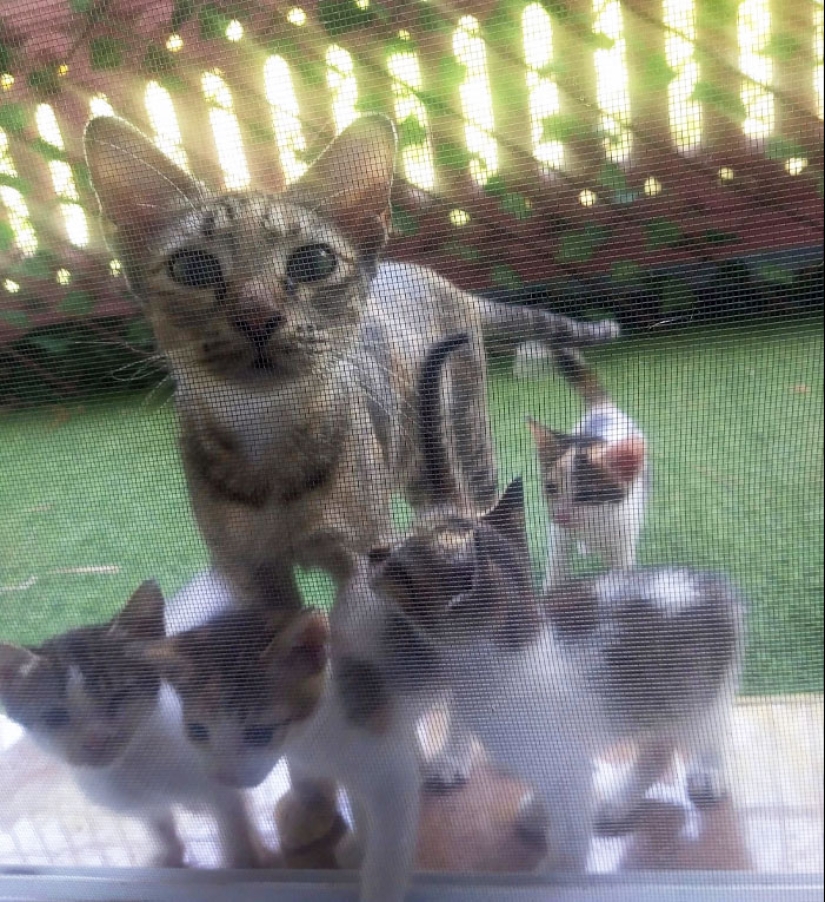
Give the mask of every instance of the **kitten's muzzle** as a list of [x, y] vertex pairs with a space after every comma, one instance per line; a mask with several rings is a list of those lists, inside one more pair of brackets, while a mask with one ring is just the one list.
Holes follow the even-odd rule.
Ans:
[[285, 317], [277, 311], [267, 311], [266, 315], [247, 314], [233, 317], [231, 323], [234, 329], [248, 339], [258, 351], [264, 350], [270, 339], [281, 327], [285, 321]]

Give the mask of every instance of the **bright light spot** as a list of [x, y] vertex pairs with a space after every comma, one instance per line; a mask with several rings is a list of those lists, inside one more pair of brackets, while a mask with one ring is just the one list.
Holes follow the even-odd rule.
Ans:
[[105, 95], [99, 94], [91, 98], [90, 103], [90, 113], [92, 117], [103, 116], [115, 116], [114, 110]]
[[20, 284], [10, 279], [6, 279], [3, 283], [3, 287], [8, 293], [13, 294], [20, 292]]
[[578, 197], [580, 204], [586, 207], [591, 207], [595, 205], [597, 201], [597, 195], [591, 189], [585, 189], [580, 192]]
[[822, 119], [825, 114], [825, 66], [823, 62], [825, 37], [825, 18], [822, 2], [818, 2], [814, 7], [813, 37], [814, 43], [814, 65], [813, 69], [814, 89], [818, 117]]
[[632, 135], [628, 127], [631, 116], [625, 39], [623, 33], [623, 21], [620, 0], [594, 0], [594, 33], [614, 41], [610, 48], [597, 48], [594, 53], [597, 86], [597, 100], [601, 113], [600, 119], [606, 156], [610, 161], [618, 163], [628, 160], [632, 146]]
[[69, 66], [66, 64], [62, 64], [58, 66], [57, 72], [60, 77], [64, 77], [68, 74], [69, 70]]
[[725, 182], [729, 182], [733, 180], [735, 176], [733, 168], [727, 167], [723, 167], [719, 169], [718, 174], [720, 181]]
[[112, 259], [109, 263], [109, 267], [110, 273], [113, 277], [117, 277], [121, 275], [122, 271], [122, 265], [119, 259]]
[[184, 44], [182, 37], [177, 32], [169, 35], [165, 43], [166, 48], [169, 52], [176, 53], [180, 51], [183, 48]]
[[649, 197], [656, 196], [660, 194], [662, 190], [662, 183], [656, 178], [652, 176], [646, 179], [643, 186], [644, 194]]
[[[16, 188], [6, 185], [0, 185], [0, 200], [3, 204], [7, 213], [7, 220], [14, 236], [15, 245], [23, 255], [29, 256], [35, 253], [38, 247], [38, 241], [30, 220], [28, 207], [22, 193]], [[4, 130], [0, 129], [0, 174], [14, 178], [18, 175], [14, 162], [10, 154], [8, 138]]]
[[230, 89], [222, 77], [213, 71], [202, 74], [202, 88], [206, 99], [210, 106], [209, 117], [218, 154], [218, 160], [224, 175], [224, 183], [228, 190], [239, 190], [249, 186], [251, 179], [243, 146], [239, 123], [232, 110], [233, 102]]
[[449, 212], [449, 219], [452, 225], [456, 227], [462, 227], [466, 225], [470, 222], [470, 216], [466, 211], [459, 209], [454, 209]]
[[695, 0], [663, 0], [663, 23], [665, 27], [665, 52], [667, 65], [677, 74], [668, 86], [668, 97], [670, 128], [675, 146], [682, 152], [697, 149], [700, 145], [702, 137], [702, 104], [690, 98], [699, 79], [699, 64], [695, 57], [696, 26], [695, 21]]
[[792, 176], [798, 176], [808, 167], [808, 160], [805, 158], [794, 157], [788, 159], [785, 163], [785, 170]]
[[[85, 247], [89, 241], [88, 224], [85, 212], [79, 204], [79, 196], [71, 167], [67, 162], [59, 160], [53, 160], [48, 163], [55, 194], [61, 199], [61, 208], [69, 242], [78, 247]], [[36, 110], [35, 119], [40, 138], [59, 150], [64, 150], [64, 143], [56, 117], [51, 106], [47, 104], [39, 104]]]
[[769, 89], [773, 76], [772, 58], [767, 52], [771, 34], [770, 0], [744, 0], [739, 4], [737, 25], [739, 52], [739, 68], [743, 76], [741, 98], [747, 114], [742, 126], [744, 134], [752, 138], [762, 138], [770, 136], [774, 129], [774, 96]]
[[358, 117], [357, 107], [358, 95], [358, 88], [355, 76], [353, 59], [349, 52], [336, 45], [330, 45], [326, 51], [325, 58], [327, 69], [326, 79], [328, 87], [332, 95], [332, 110], [335, 123], [336, 133], [340, 133]]
[[543, 134], [543, 120], [547, 117], [559, 114], [561, 109], [558, 86], [552, 78], [542, 75], [541, 70], [553, 61], [553, 39], [551, 18], [540, 3], [531, 3], [525, 8], [522, 18], [522, 31], [525, 63], [527, 67], [526, 78], [529, 100], [533, 154], [536, 159], [554, 169], [562, 169], [564, 161], [564, 146], [559, 140], [545, 140]]
[[154, 132], [154, 139], [157, 147], [181, 168], [188, 171], [189, 167], [188, 159], [182, 144], [181, 133], [171, 97], [168, 91], [155, 81], [150, 81], [147, 86], [144, 96], [145, 107]]
[[306, 141], [301, 126], [299, 106], [289, 66], [285, 59], [279, 56], [270, 56], [264, 66], [264, 79], [266, 96], [271, 108], [272, 122], [285, 182], [289, 184], [305, 173], [308, 167], [301, 156], [307, 149]]
[[426, 191], [432, 191], [435, 187], [435, 171], [432, 145], [428, 132], [428, 120], [426, 108], [418, 96], [422, 88], [422, 79], [418, 56], [413, 52], [395, 52], [388, 57], [387, 67], [392, 80], [392, 90], [394, 98], [394, 108], [396, 120], [400, 123], [411, 121], [417, 125], [422, 135], [422, 140], [407, 144], [401, 150], [401, 162], [405, 177], [412, 184]]
[[355, 4], [359, 9], [364, 10], [368, 9], [370, 5], [370, 0], [355, 0]]
[[238, 42], [243, 38], [244, 30], [242, 23], [236, 19], [232, 19], [227, 25], [225, 31], [226, 39], [232, 42]]
[[286, 17], [288, 22], [293, 25], [299, 27], [305, 25], [307, 21], [307, 16], [304, 10], [299, 7], [291, 7], [287, 13]]
[[0, 77], [0, 88], [5, 91], [10, 91], [14, 84], [14, 76], [9, 73], [3, 73]]
[[484, 185], [498, 169], [498, 147], [494, 135], [495, 124], [486, 57], [486, 46], [480, 35], [479, 21], [474, 16], [464, 16], [459, 19], [458, 27], [453, 34], [453, 51], [456, 58], [466, 69], [466, 76], [459, 89], [462, 109], [465, 121], [465, 141], [471, 157], [469, 168], [471, 176], [477, 184]]
[[71, 274], [69, 270], [64, 268], [61, 268], [56, 271], [55, 276], [56, 281], [59, 285], [64, 286], [68, 285], [71, 281]]
[[402, 29], [397, 34], [398, 38], [402, 41], [407, 42], [411, 40], [411, 34], [407, 29]]

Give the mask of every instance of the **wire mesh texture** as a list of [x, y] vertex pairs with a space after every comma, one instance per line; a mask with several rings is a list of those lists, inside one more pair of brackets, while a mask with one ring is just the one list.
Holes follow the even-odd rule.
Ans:
[[712, 897], [729, 898], [734, 884], [705, 884], [698, 871], [752, 872], [784, 898], [774, 875], [823, 874], [823, 583], [822, 380], [823, 4], [817, 0], [381, 0], [5, 0], [0, 6], [0, 877], [19, 868], [235, 868], [358, 870], [361, 902], [402, 902], [414, 871], [486, 875], [487, 892], [532, 892], [527, 872], [557, 880], [677, 870]]

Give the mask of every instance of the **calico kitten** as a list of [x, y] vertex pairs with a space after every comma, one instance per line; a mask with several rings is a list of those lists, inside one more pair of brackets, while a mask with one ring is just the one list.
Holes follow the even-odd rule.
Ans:
[[[140, 658], [137, 650], [143, 643], [156, 641], [165, 635], [164, 598], [155, 582], [143, 583], [110, 623], [70, 630], [31, 649], [0, 642], [0, 698], [9, 716], [24, 727], [45, 750], [69, 764], [79, 786], [94, 803], [142, 820], [163, 850], [157, 862], [163, 866], [183, 866], [185, 849], [175, 826], [172, 805], [205, 810], [215, 817], [225, 864], [232, 867], [249, 867], [258, 863], [258, 850], [241, 794], [210, 779], [201, 769], [184, 738], [178, 701], [170, 687], [162, 686], [155, 669]], [[206, 609], [226, 603], [226, 590], [219, 579], [196, 581], [173, 600], [171, 620], [185, 624]]]
[[598, 554], [605, 566], [613, 568], [629, 567], [635, 564], [637, 543], [643, 524], [649, 488], [649, 466], [646, 440], [638, 426], [612, 401], [595, 374], [574, 350], [557, 349], [554, 354], [557, 366], [571, 385], [580, 393], [586, 403], [586, 412], [571, 434], [556, 432], [528, 418], [528, 423], [536, 445], [550, 521], [548, 529], [548, 556], [544, 588], [551, 589], [570, 579], [572, 558], [576, 551]]
[[85, 132], [86, 155], [108, 238], [148, 318], [175, 379], [184, 463], [196, 517], [216, 566], [227, 575], [242, 603], [296, 608], [301, 604], [292, 574], [293, 564], [323, 567], [340, 582], [351, 571], [352, 555], [389, 538], [389, 492], [400, 488], [414, 504], [420, 497], [422, 480], [416, 422], [418, 371], [430, 344], [462, 329], [471, 336], [467, 347], [453, 356], [448, 371], [451, 452], [463, 490], [473, 502], [485, 506], [495, 495], [495, 470], [487, 411], [484, 339], [511, 345], [526, 338], [586, 345], [615, 337], [614, 323], [584, 324], [536, 309], [510, 307], [473, 297], [421, 266], [377, 262], [387, 238], [396, 137], [389, 119], [365, 115], [342, 132], [301, 179], [276, 196], [257, 192], [212, 193], [176, 166], [136, 129], [112, 117], [93, 118]]

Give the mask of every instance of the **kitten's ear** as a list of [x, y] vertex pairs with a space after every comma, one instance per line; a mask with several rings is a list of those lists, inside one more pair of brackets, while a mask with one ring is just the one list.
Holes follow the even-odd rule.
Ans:
[[304, 175], [285, 192], [285, 198], [317, 209], [319, 213], [330, 216], [357, 246], [370, 249], [377, 243], [376, 253], [386, 240], [390, 222], [390, 192], [392, 184], [397, 141], [395, 129], [391, 121], [380, 114], [362, 116], [345, 129], [327, 148]]
[[614, 443], [607, 447], [601, 460], [603, 464], [614, 477], [625, 483], [630, 483], [638, 476], [644, 465], [646, 453], [646, 444], [643, 436], [632, 436]]
[[523, 481], [521, 477], [517, 477], [509, 485], [496, 505], [481, 518], [483, 522], [506, 534], [512, 538], [526, 541], [526, 519], [524, 498]]
[[176, 686], [190, 682], [193, 676], [193, 669], [191, 661], [184, 655], [180, 651], [175, 640], [171, 638], [166, 638], [148, 643], [140, 647], [139, 653], [140, 659], [154, 668], [163, 679]]
[[322, 612], [310, 609], [299, 613], [288, 627], [280, 634], [263, 654], [263, 658], [276, 659], [279, 650], [285, 651], [290, 674], [302, 677], [309, 677], [321, 673], [326, 666], [328, 654], [329, 628], [327, 618]]
[[40, 659], [37, 654], [23, 647], [8, 643], [0, 642], [0, 699], [19, 679], [27, 677], [38, 664]]
[[165, 621], [164, 617], [165, 603], [161, 589], [154, 580], [147, 580], [138, 587], [119, 614], [113, 620], [110, 629], [125, 633], [135, 640], [149, 641], [163, 638], [165, 634]]
[[559, 460], [567, 452], [571, 442], [570, 437], [563, 433], [551, 429], [538, 422], [531, 417], [527, 417], [526, 422], [532, 436], [542, 463], [549, 465]]
[[169, 160], [148, 138], [128, 123], [115, 117], [102, 116], [93, 119], [87, 124], [84, 134], [84, 147], [92, 184], [96, 192], [104, 219], [114, 227], [114, 237], [118, 251], [144, 247], [148, 237], [157, 232], [173, 210], [186, 208], [206, 195], [203, 187]]

